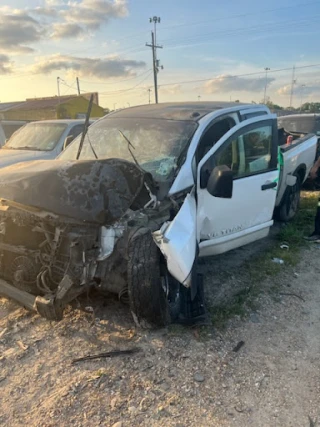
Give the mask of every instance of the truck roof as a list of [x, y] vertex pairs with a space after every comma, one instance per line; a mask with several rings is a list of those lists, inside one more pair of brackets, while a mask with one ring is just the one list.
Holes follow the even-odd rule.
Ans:
[[206, 115], [216, 110], [237, 107], [239, 110], [244, 109], [257, 108], [258, 104], [250, 104], [226, 102], [220, 102], [187, 102], [165, 103], [137, 106], [116, 111], [104, 117], [106, 119], [111, 116], [114, 117], [116, 116], [120, 118], [154, 118], [172, 120], [184, 120], [197, 122]]
[[[77, 124], [77, 123], [81, 124], [85, 122], [85, 119], [53, 119], [51, 120], [41, 120], [29, 122], [30, 123], [56, 123], [73, 124]], [[90, 123], [91, 122], [94, 120], [90, 119]]]

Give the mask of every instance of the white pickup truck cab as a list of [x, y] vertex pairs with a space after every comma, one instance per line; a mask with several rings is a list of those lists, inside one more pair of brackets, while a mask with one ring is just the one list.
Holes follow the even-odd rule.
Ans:
[[265, 237], [273, 224], [274, 211], [285, 221], [292, 219], [298, 207], [301, 185], [307, 177], [315, 158], [317, 138], [311, 134], [294, 141], [292, 145], [279, 145], [277, 123], [277, 117], [269, 112], [268, 107], [255, 105], [240, 105], [213, 111], [199, 118], [199, 125], [190, 144], [185, 160], [170, 190], [171, 195], [184, 190], [189, 185], [190, 191], [176, 217], [162, 226], [160, 233], [156, 233], [158, 245], [167, 259], [169, 271], [180, 283], [190, 284], [190, 274], [197, 255], [204, 256], [220, 254]]

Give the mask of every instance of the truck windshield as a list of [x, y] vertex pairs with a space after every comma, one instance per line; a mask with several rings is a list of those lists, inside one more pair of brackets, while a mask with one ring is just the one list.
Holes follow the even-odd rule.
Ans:
[[278, 117], [278, 127], [283, 128], [288, 132], [306, 134], [311, 133], [320, 134], [320, 116], [311, 115], [311, 116], [292, 117], [288, 116], [284, 117]]
[[[162, 119], [146, 118], [120, 118], [112, 117], [106, 118], [90, 126], [86, 135], [79, 160], [94, 160], [96, 155], [98, 159], [105, 159], [114, 158], [123, 159], [132, 162], [133, 158], [131, 151], [139, 164], [146, 171], [151, 173], [156, 181], [163, 181], [167, 179], [177, 167], [177, 163], [180, 155], [185, 151], [194, 132], [198, 124], [191, 121], [179, 121]], [[76, 160], [77, 155], [81, 138], [80, 134], [58, 158], [62, 160]]]
[[50, 151], [54, 149], [66, 128], [67, 128], [67, 124], [61, 123], [44, 123], [32, 122], [34, 123], [29, 123], [16, 131], [2, 149], [30, 150], [45, 151]]

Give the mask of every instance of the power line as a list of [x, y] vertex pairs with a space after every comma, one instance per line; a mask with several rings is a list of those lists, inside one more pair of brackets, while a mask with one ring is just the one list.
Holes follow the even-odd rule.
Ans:
[[306, 3], [300, 3], [295, 5], [285, 6], [278, 8], [260, 10], [257, 12], [252, 12], [241, 14], [234, 15], [230, 15], [209, 20], [199, 21], [195, 22], [193, 21], [187, 22], [183, 24], [180, 24], [162, 27], [163, 30], [172, 29], [188, 26], [188, 27], [193, 26], [199, 25], [206, 24], [206, 23], [211, 24], [214, 22], [219, 22], [223, 20], [228, 20], [238, 18], [242, 18], [244, 17], [258, 15], [266, 13], [274, 12], [287, 9], [291, 9], [299, 7], [303, 7], [315, 4], [319, 5], [319, 1], [317, 0], [318, 1], [314, 1]]
[[299, 25], [303, 25], [306, 23], [315, 22], [319, 23], [319, 18], [314, 18], [320, 16], [319, 14], [317, 15], [312, 15], [312, 17], [304, 17], [303, 19], [295, 20], [289, 20], [283, 21], [276, 23], [269, 23], [262, 25], [256, 25], [248, 27], [242, 27], [230, 30], [220, 30], [213, 32], [202, 34], [197, 35], [187, 38], [176, 39], [174, 43], [170, 43], [171, 39], [163, 40], [161, 42], [166, 43], [166, 47], [187, 46], [186, 44], [181, 45], [175, 43], [180, 41], [178, 40], [183, 40], [184, 42], [193, 41], [199, 38], [205, 37], [205, 42], [211, 41], [206, 38], [209, 36], [213, 36], [224, 37], [232, 35], [239, 35], [240, 33], [244, 33], [254, 31], [260, 33], [264, 31], [268, 31], [280, 26], [285, 30], [291, 30], [290, 25], [293, 24], [296, 26]]
[[137, 84], [134, 86], [133, 87], [121, 90], [112, 91], [108, 92], [102, 92], [99, 94], [106, 95], [112, 95], [129, 91], [133, 90], [139, 86], [152, 74], [152, 70], [150, 70], [148, 75]]
[[[219, 77], [214, 77], [202, 79], [184, 81], [180, 81], [171, 83], [167, 83], [161, 84], [161, 87], [166, 86], [171, 86], [179, 84], [201, 83], [202, 82], [216, 80], [221, 79], [221, 76], [217, 76]], [[223, 78], [228, 78], [233, 79], [231, 78], [247, 77], [257, 75], [261, 75], [261, 71], [249, 73], [234, 75], [226, 76]], [[292, 70], [292, 66], [288, 68], [276, 69], [269, 70], [268, 72], [269, 74], [274, 73]], [[315, 64], [297, 67], [295, 67], [296, 71], [298, 69], [303, 69], [315, 67], [320, 67], [320, 62], [319, 64]]]

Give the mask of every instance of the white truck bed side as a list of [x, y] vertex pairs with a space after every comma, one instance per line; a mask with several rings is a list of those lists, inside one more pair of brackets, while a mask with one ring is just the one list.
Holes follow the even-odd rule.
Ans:
[[283, 169], [280, 178], [280, 184], [276, 201], [276, 206], [279, 206], [285, 192], [287, 185], [290, 185], [290, 177], [296, 172], [300, 170], [303, 177], [302, 183], [305, 181], [315, 161], [317, 145], [317, 137], [314, 135], [308, 135], [304, 137], [293, 141], [292, 145], [284, 145], [280, 147], [283, 157]]

